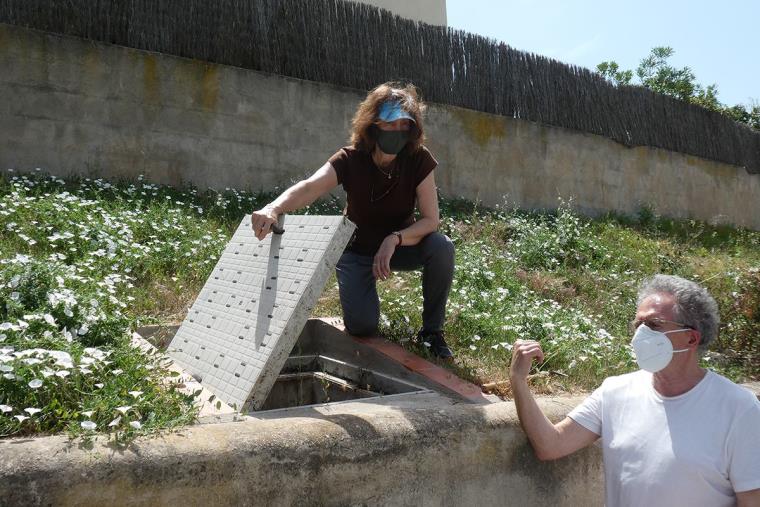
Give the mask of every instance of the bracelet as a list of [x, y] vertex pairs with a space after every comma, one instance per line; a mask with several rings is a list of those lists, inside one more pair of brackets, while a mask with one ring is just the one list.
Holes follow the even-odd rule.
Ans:
[[397, 231], [395, 231], [390, 234], [397, 236], [399, 241], [398, 240], [398, 244], [395, 246], [401, 246], [403, 241], [403, 238], [401, 232]]

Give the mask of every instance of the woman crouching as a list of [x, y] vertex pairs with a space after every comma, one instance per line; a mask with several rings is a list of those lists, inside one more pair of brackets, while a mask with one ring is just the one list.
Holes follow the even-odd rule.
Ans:
[[429, 345], [434, 356], [447, 359], [453, 356], [443, 336], [445, 310], [454, 270], [454, 247], [450, 239], [438, 232], [439, 210], [434, 175], [437, 162], [423, 143], [425, 139], [422, 118], [425, 107], [412, 84], [385, 83], [372, 90], [360, 105], [353, 119], [350, 145], [341, 149], [310, 177], [295, 184], [268, 205], [252, 214], [252, 226], [258, 240], [266, 237], [280, 214], [293, 211], [308, 205], [341, 184], [347, 195], [346, 215], [358, 227], [337, 264], [336, 271], [345, 326], [348, 332], [358, 337], [377, 333], [380, 311], [375, 280], [385, 280], [394, 272], [422, 269], [423, 303], [422, 327], [417, 336], [418, 340]]

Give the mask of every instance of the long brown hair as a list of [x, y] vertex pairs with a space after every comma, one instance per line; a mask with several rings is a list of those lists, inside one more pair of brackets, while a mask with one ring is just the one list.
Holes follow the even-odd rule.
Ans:
[[422, 119], [426, 107], [420, 98], [416, 87], [412, 83], [386, 82], [373, 89], [359, 106], [353, 118], [350, 142], [354, 148], [369, 152], [374, 150], [376, 141], [371, 128], [377, 119], [381, 105], [388, 100], [397, 100], [401, 105], [402, 109], [410, 114], [414, 119], [414, 124], [411, 131], [411, 138], [404, 149], [410, 153], [416, 152], [423, 144], [425, 140], [424, 130]]

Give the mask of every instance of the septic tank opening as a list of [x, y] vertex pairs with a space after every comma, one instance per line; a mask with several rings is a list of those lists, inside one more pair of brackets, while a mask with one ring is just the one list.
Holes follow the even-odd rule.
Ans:
[[268, 410], [377, 397], [392, 394], [410, 393], [424, 391], [421, 388], [393, 377], [357, 365], [320, 355], [296, 355], [288, 358], [280, 374], [277, 378], [265, 402], [260, 410]]

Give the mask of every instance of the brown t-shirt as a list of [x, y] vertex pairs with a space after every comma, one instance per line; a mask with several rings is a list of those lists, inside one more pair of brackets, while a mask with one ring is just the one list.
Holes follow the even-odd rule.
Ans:
[[404, 149], [388, 167], [377, 168], [369, 152], [361, 151], [351, 147], [343, 147], [328, 160], [336, 172], [338, 181], [347, 193], [347, 217], [356, 224], [357, 228], [353, 237], [346, 249], [364, 255], [374, 255], [385, 237], [391, 233], [409, 226], [415, 221], [414, 214], [416, 199], [416, 188], [430, 173], [437, 166], [437, 162], [424, 146], [415, 153], [407, 155]]

